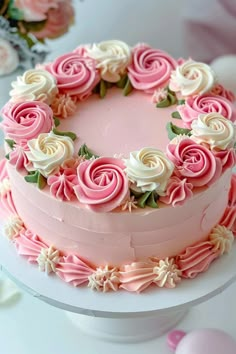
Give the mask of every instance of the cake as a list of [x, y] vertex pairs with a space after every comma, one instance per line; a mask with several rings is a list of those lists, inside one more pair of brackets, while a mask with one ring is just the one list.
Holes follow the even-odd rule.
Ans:
[[234, 95], [220, 84], [210, 66], [190, 59], [174, 59], [167, 53], [144, 44], [138, 44], [132, 48], [125, 43], [117, 40], [81, 45], [72, 52], [60, 56], [53, 61], [27, 71], [13, 82], [9, 100], [1, 111], [2, 118], [1, 127], [5, 135], [5, 157], [0, 164], [0, 198], [3, 233], [13, 244], [19, 254], [48, 274], [54, 274], [66, 282], [76, 286], [86, 286], [97, 291], [120, 290], [141, 292], [150, 286], [173, 288], [184, 278], [192, 278], [207, 270], [212, 262], [230, 250], [234, 241], [236, 206], [236, 179], [232, 172], [235, 162], [235, 118]]

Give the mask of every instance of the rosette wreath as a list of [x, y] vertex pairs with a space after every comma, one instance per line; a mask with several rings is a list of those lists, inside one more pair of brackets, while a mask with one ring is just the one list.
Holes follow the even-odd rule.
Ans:
[[[132, 49], [126, 43], [116, 40], [78, 47], [75, 51], [62, 55], [54, 61], [38, 68], [29, 70], [12, 83], [11, 99], [2, 109], [3, 120], [1, 125], [6, 137], [6, 142], [9, 146], [7, 157], [10, 163], [23, 173], [26, 181], [37, 184], [39, 188], [47, 187], [52, 196], [68, 203], [76, 202], [94, 212], [136, 212], [138, 208], [154, 208], [161, 207], [165, 204], [175, 207], [183, 205], [200, 188], [207, 188], [217, 180], [227, 169], [231, 169], [235, 164], [235, 152], [234, 147], [236, 139], [235, 120], [234, 96], [216, 82], [215, 74], [208, 65], [190, 60], [176, 60], [163, 51], [154, 49], [147, 45], [139, 44]], [[120, 287], [130, 291], [142, 291], [152, 283], [160, 287], [175, 287], [182, 277], [191, 278], [206, 270], [214, 259], [229, 251], [233, 242], [236, 222], [235, 199], [235, 178], [232, 178], [229, 205], [219, 224], [210, 233], [208, 240], [187, 248], [183, 253], [173, 258], [163, 260], [151, 259], [146, 262], [137, 262], [119, 269], [106, 266], [96, 269], [74, 255], [60, 256], [60, 252], [41, 242], [38, 236], [27, 231], [11, 205], [12, 216], [5, 231], [10, 239], [15, 239], [18, 252], [34, 262], [38, 262], [40, 269], [49, 273], [56, 272], [59, 277], [76, 286], [87, 282], [92, 289], [106, 291], [110, 289], [116, 290]], [[123, 158], [96, 155], [85, 145], [81, 146], [79, 151], [75, 151], [74, 140], [78, 137], [72, 132], [60, 131], [60, 119], [70, 119], [80, 102], [93, 94], [99, 94], [102, 99], [106, 96], [106, 92], [113, 84], [122, 89], [124, 95], [132, 94], [132, 90], [144, 91], [159, 108], [175, 105], [176, 109], [167, 123], [167, 131], [170, 141], [165, 151], [149, 147], [143, 147]], [[12, 203], [7, 182], [4, 174], [1, 179], [1, 189], [2, 201]], [[177, 119], [177, 125], [173, 124], [173, 119]], [[56, 2], [52, 2], [52, 10]]]
[[[10, 73], [16, 69], [22, 61], [25, 67], [30, 60], [34, 66], [37, 62], [43, 61], [47, 53], [46, 47], [42, 46], [46, 39], [53, 39], [61, 36], [67, 32], [74, 19], [74, 12], [71, 0], [4, 0], [0, 2], [0, 54], [1, 58], [0, 63], [0, 75], [5, 75]], [[36, 47], [36, 43], [41, 45], [40, 52]]]

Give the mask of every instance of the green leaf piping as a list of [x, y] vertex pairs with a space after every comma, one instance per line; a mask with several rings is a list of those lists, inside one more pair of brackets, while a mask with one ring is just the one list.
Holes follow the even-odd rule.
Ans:
[[106, 95], [107, 91], [107, 87], [106, 83], [102, 78], [100, 82], [99, 92], [100, 98], [104, 98]]
[[14, 140], [10, 139], [5, 139], [5, 141], [11, 149], [13, 149], [15, 144], [16, 144]]
[[58, 127], [60, 124], [60, 122], [59, 118], [55, 117], [52, 119], [54, 119], [54, 123], [55, 127]]
[[40, 172], [36, 170], [37, 171], [32, 171], [26, 176], [23, 178], [29, 183], [36, 183], [38, 188], [42, 190], [47, 184], [47, 180], [46, 179]]
[[79, 156], [83, 156], [86, 160], [88, 160], [94, 157], [94, 158], [98, 158], [99, 156], [94, 154], [87, 146], [88, 145], [84, 144], [80, 147], [78, 154]]
[[141, 208], [145, 208], [145, 206], [148, 206], [152, 208], [158, 208], [158, 205], [156, 201], [157, 196], [155, 191], [148, 191], [143, 194], [142, 195], [142, 196], [138, 198], [138, 203], [137, 205]]
[[178, 119], [182, 119], [180, 113], [178, 111], [174, 111], [174, 113], [173, 111], [171, 115], [172, 117], [173, 118]]
[[54, 130], [52, 130], [55, 135], [61, 136], [65, 136], [69, 137], [74, 141], [77, 137], [78, 136], [74, 133], [69, 131], [59, 131], [55, 128], [52, 129]]
[[127, 75], [127, 80], [125, 86], [123, 90], [123, 95], [126, 96], [127, 96], [132, 92], [133, 88], [129, 78], [128, 77]]
[[185, 99], [181, 99], [177, 101], [177, 105], [181, 105], [185, 104]]
[[124, 89], [127, 82], [128, 77], [127, 73], [126, 75], [121, 76], [120, 80], [116, 83], [116, 86], [121, 89]]
[[190, 136], [191, 134], [191, 130], [183, 128], [181, 128], [175, 125], [171, 122], [168, 122], [166, 126], [167, 131], [168, 133], [168, 138], [171, 140], [177, 136], [178, 135], [185, 135]]

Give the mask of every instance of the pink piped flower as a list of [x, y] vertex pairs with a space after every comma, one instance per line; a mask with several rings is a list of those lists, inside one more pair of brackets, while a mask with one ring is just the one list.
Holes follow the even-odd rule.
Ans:
[[235, 97], [234, 93], [231, 91], [226, 89], [223, 85], [219, 84], [215, 84], [217, 85], [214, 85], [210, 92], [211, 94], [223, 97], [227, 99], [229, 101], [233, 103], [234, 103], [236, 98]]
[[90, 58], [86, 58], [83, 56], [74, 52], [70, 52], [59, 57], [53, 62], [46, 66], [46, 70], [47, 70], [53, 75], [57, 82], [57, 86], [61, 94], [66, 94], [70, 96], [74, 96], [80, 100], [86, 99], [91, 94], [93, 89], [99, 81], [100, 77], [97, 69], [96, 68], [96, 61]]
[[26, 140], [22, 140], [20, 143], [15, 145], [13, 149], [9, 154], [9, 163], [14, 166], [18, 170], [25, 169], [27, 170], [30, 165], [30, 163], [27, 157], [25, 152], [30, 150], [29, 149], [29, 148]]
[[224, 226], [228, 229], [232, 231], [235, 237], [236, 237], [236, 174], [233, 174], [231, 178], [231, 184], [228, 197], [228, 205], [225, 210], [223, 215], [219, 223], [220, 225]]
[[194, 186], [190, 183], [188, 183], [186, 178], [182, 179], [182, 180], [176, 176], [174, 176], [169, 179], [166, 191], [166, 195], [165, 196], [161, 196], [159, 200], [164, 203], [166, 204], [170, 204], [174, 207], [178, 205], [183, 205], [187, 199], [191, 198], [193, 194], [192, 190]]
[[70, 201], [75, 195], [74, 191], [74, 187], [78, 184], [78, 179], [75, 170], [69, 168], [54, 175], [49, 176], [47, 180], [47, 183], [50, 187], [50, 191], [53, 196], [60, 200], [66, 201]]
[[170, 160], [175, 164], [175, 174], [180, 178], [186, 178], [187, 182], [191, 183], [195, 187], [204, 186], [214, 181], [218, 178], [221, 173], [222, 168], [219, 160], [215, 158], [212, 152], [202, 145], [197, 144], [192, 140], [188, 138], [179, 141], [177, 144], [170, 142], [167, 147], [167, 155]]
[[220, 160], [222, 168], [222, 174], [227, 169], [233, 168], [235, 166], [236, 162], [236, 156], [234, 147], [226, 150], [218, 150], [218, 151], [213, 149], [212, 152], [216, 158], [216, 159]]
[[95, 271], [92, 267], [75, 255], [69, 255], [61, 258], [59, 263], [57, 265], [56, 269], [56, 273], [60, 278], [66, 282], [71, 284], [76, 287], [86, 283], [88, 283], [89, 279], [88, 279]]
[[132, 57], [132, 63], [128, 67], [128, 75], [132, 85], [136, 89], [145, 91], [148, 93], [152, 93], [158, 88], [165, 87], [167, 84], [170, 78], [172, 70], [176, 69], [177, 63], [175, 59], [174, 59], [168, 54], [163, 51], [149, 47], [149, 46], [144, 44], [140, 44], [133, 48]]
[[7, 160], [8, 159], [4, 158], [0, 160], [0, 182], [1, 182], [6, 178], [8, 178], [8, 174], [6, 166], [7, 162]]
[[51, 105], [52, 111], [53, 109], [54, 116], [62, 118], [67, 118], [72, 115], [73, 115], [76, 110], [77, 107], [75, 98], [73, 98], [67, 94], [57, 94], [54, 99]]
[[214, 247], [210, 241], [204, 241], [206, 242], [201, 242], [197, 244], [186, 248], [186, 249], [182, 254], [177, 257], [176, 262], [179, 268], [182, 272], [182, 277], [187, 278], [195, 278], [199, 274], [206, 271], [209, 267], [212, 262], [220, 255], [220, 251], [214, 251]]
[[40, 254], [42, 249], [48, 248], [48, 246], [45, 242], [41, 241], [39, 237], [35, 234], [33, 234], [30, 230], [26, 229], [22, 229], [18, 237], [15, 238], [14, 243], [16, 247], [18, 254], [24, 257], [31, 263], [37, 264], [37, 259]]
[[121, 160], [114, 158], [102, 157], [94, 160], [89, 160], [80, 164], [77, 170], [78, 178], [78, 185], [74, 187], [75, 194], [80, 202], [84, 204], [87, 204], [90, 209], [97, 212], [108, 212], [121, 205], [128, 194], [129, 188], [128, 179], [124, 171], [125, 167], [123, 162]]

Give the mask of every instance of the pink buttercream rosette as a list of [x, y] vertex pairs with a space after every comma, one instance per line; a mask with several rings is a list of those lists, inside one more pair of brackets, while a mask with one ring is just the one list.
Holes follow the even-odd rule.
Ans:
[[50, 187], [50, 193], [55, 197], [60, 200], [65, 201], [70, 201], [75, 195], [74, 190], [74, 186], [78, 184], [78, 180], [76, 172], [76, 170], [72, 168], [68, 168], [64, 170], [62, 168], [57, 174], [49, 176], [47, 180], [47, 183]]
[[76, 195], [79, 201], [84, 204], [87, 204], [90, 209], [97, 212], [108, 212], [121, 205], [124, 200], [127, 196], [129, 191], [127, 177], [124, 171], [125, 167], [122, 161], [116, 158], [101, 157], [94, 160], [85, 161], [79, 165], [77, 170], [78, 180], [78, 185], [74, 189]]
[[17, 170], [26, 169], [27, 171], [28, 167], [29, 169], [30, 163], [26, 155], [26, 151], [29, 151], [29, 148], [27, 144], [27, 140], [23, 140], [19, 143], [14, 145], [13, 150], [9, 152], [9, 163], [14, 166]]
[[192, 188], [193, 190], [193, 185], [190, 183], [188, 183], [186, 178], [182, 179], [182, 180], [176, 176], [174, 176], [169, 179], [166, 190], [165, 195], [166, 196], [161, 196], [159, 199], [160, 202], [171, 205], [174, 207], [179, 205], [180, 206], [184, 204], [186, 200], [192, 197], [193, 195]]
[[176, 144], [170, 142], [167, 147], [167, 155], [170, 160], [175, 164], [175, 169], [174, 173], [180, 178], [184, 178], [195, 187], [200, 187], [212, 183], [220, 176], [222, 169], [221, 163], [219, 159], [216, 159], [212, 152], [202, 145], [199, 145], [189, 138], [185, 138], [187, 139], [183, 139]]
[[52, 74], [57, 81], [57, 86], [61, 94], [67, 94], [71, 96], [74, 96], [80, 100], [86, 99], [91, 94], [93, 89], [99, 81], [100, 77], [97, 69], [96, 68], [96, 61], [90, 58], [86, 58], [82, 55], [75, 52], [71, 52], [63, 55], [59, 57], [53, 62], [46, 65], [46, 69]]
[[192, 97], [188, 97], [183, 105], [177, 106], [177, 111], [179, 112], [185, 127], [191, 129], [191, 125], [193, 120], [197, 119], [199, 114], [205, 114], [213, 112], [217, 112], [226, 118], [234, 122], [236, 118], [236, 113], [235, 108], [229, 101], [224, 98], [220, 96], [216, 96], [208, 94], [203, 94], [205, 95], [200, 95]]
[[19, 144], [22, 140], [30, 140], [38, 137], [39, 134], [44, 133], [48, 133], [52, 129], [53, 123], [53, 113], [50, 107], [46, 103], [38, 101], [33, 101], [29, 102], [17, 103], [8, 102], [3, 108], [1, 112], [3, 119], [1, 126], [5, 133], [8, 138], [12, 139]]
[[228, 204], [221, 219], [219, 224], [223, 226], [224, 226], [232, 231], [235, 237], [236, 237], [236, 174], [233, 174], [231, 178], [231, 184], [228, 197]]
[[128, 76], [131, 82], [132, 86], [138, 90], [142, 90], [148, 93], [152, 93], [158, 88], [166, 86], [170, 78], [172, 70], [176, 69], [177, 63], [175, 59], [174, 59], [168, 54], [163, 51], [152, 48], [145, 44], [141, 44], [134, 47], [132, 54], [132, 63], [128, 67]]

